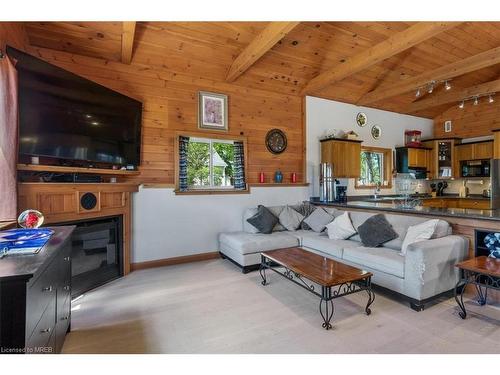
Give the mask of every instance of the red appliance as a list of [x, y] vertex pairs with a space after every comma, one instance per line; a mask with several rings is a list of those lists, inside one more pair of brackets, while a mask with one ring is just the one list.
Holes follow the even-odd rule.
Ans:
[[419, 130], [406, 130], [405, 133], [405, 146], [408, 147], [422, 147], [421, 137], [421, 133], [423, 133]]

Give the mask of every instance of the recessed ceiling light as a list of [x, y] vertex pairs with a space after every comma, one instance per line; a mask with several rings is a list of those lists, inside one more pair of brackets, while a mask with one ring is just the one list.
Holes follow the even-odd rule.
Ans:
[[95, 121], [92, 121], [91, 124], [95, 126], [99, 125], [99, 122]]

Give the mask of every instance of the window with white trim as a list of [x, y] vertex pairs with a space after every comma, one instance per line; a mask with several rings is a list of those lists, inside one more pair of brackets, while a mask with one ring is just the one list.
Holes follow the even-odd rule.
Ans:
[[234, 158], [234, 141], [228, 140], [200, 138], [190, 138], [187, 153], [187, 177], [189, 189], [209, 189], [234, 188], [233, 174]]

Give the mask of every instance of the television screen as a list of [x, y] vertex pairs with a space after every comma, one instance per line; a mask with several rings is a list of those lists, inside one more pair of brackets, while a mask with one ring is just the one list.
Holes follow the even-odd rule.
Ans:
[[140, 165], [140, 134], [142, 111], [142, 103], [98, 84], [10, 47], [6, 50], [10, 56], [17, 60], [16, 68], [18, 72], [19, 90], [19, 154], [24, 155], [39, 156], [98, 163], [108, 163], [116, 165], [124, 165], [131, 164], [135, 166]]

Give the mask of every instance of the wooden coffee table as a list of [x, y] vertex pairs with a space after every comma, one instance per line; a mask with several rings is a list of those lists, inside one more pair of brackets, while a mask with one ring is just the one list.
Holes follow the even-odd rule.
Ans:
[[[371, 281], [372, 273], [358, 269], [297, 247], [261, 252], [261, 264], [259, 272], [262, 278], [262, 285], [267, 285], [266, 268], [271, 270], [320, 297], [320, 303], [319, 308], [323, 321], [322, 327], [327, 330], [332, 328], [330, 322], [333, 316], [334, 310], [333, 299], [365, 290], [368, 294], [368, 302], [365, 308], [366, 315], [371, 315], [370, 306], [376, 297], [371, 288]], [[321, 287], [321, 294], [315, 287], [310, 281], [317, 284]]]
[[467, 314], [463, 300], [463, 295], [467, 285], [471, 284], [475, 286], [478, 297], [478, 304], [482, 306], [486, 304], [487, 300], [487, 295], [488, 289], [500, 290], [500, 259], [497, 259], [484, 256], [479, 256], [456, 264], [456, 267], [461, 270], [461, 277], [455, 288], [455, 299], [460, 309], [459, 316], [463, 319], [465, 319]]

